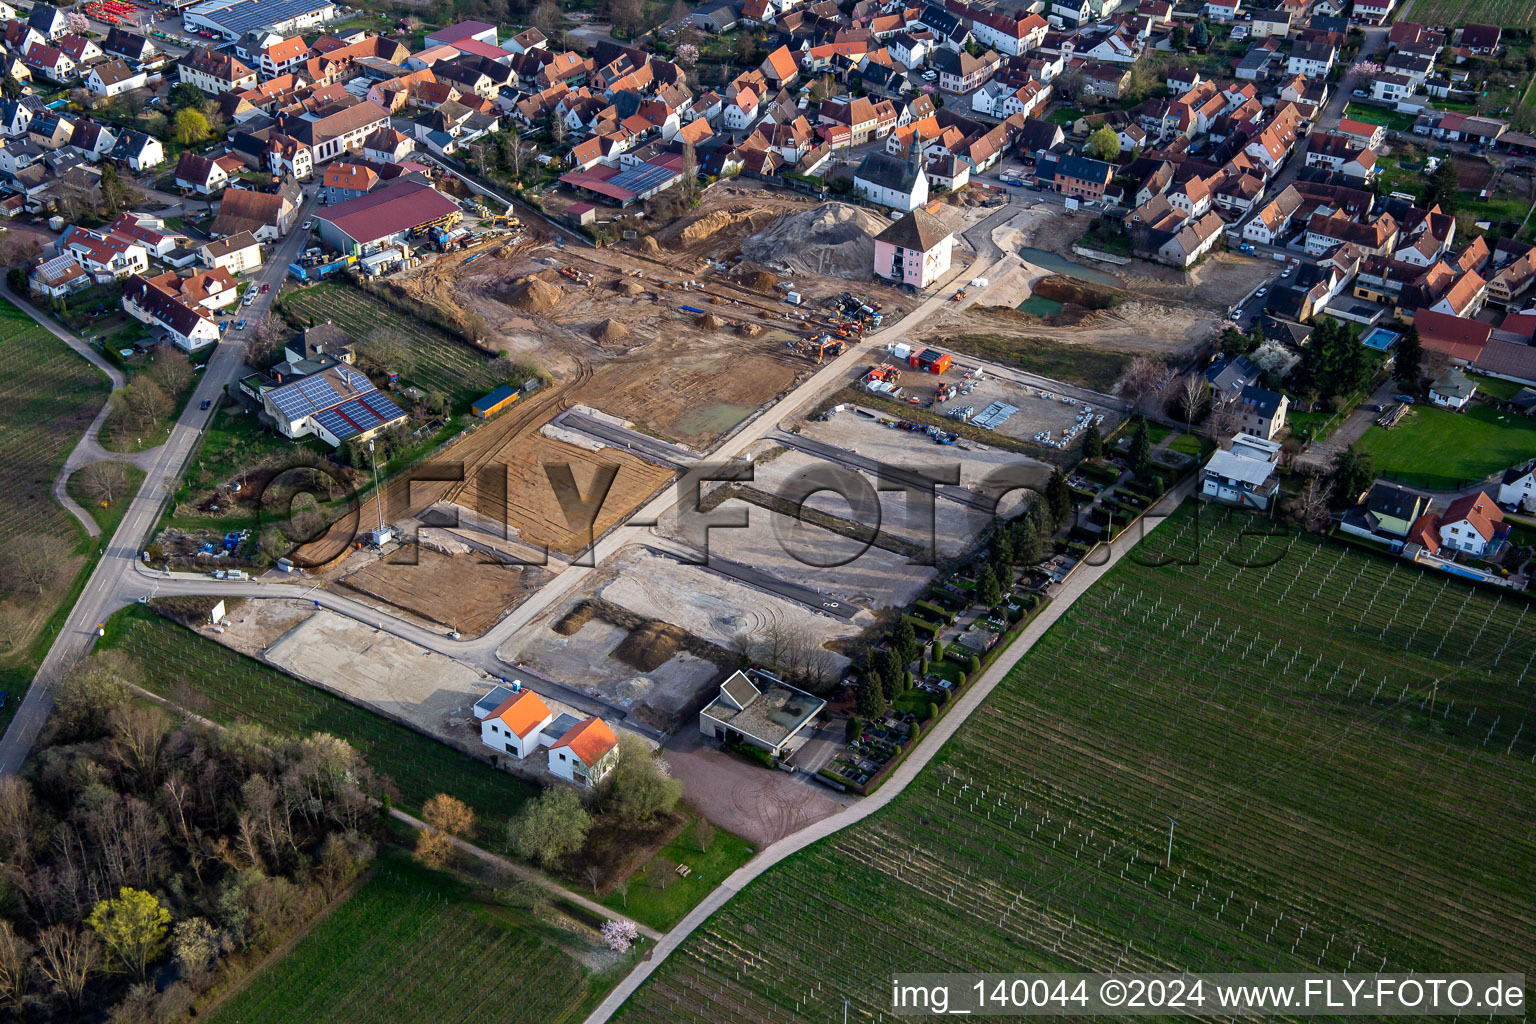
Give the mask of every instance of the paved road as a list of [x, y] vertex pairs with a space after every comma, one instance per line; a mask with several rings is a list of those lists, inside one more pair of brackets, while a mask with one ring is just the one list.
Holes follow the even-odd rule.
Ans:
[[676, 468], [686, 468], [698, 463], [700, 456], [688, 449], [574, 410], [565, 410], [554, 419], [555, 424], [570, 430], [585, 434], [663, 465]]
[[865, 819], [890, 803], [909, 785], [1024, 655], [1028, 653], [1055, 621], [1150, 531], [1157, 528], [1195, 489], [1191, 478], [1168, 493], [1154, 507], [1162, 514], [1143, 518], [1141, 528], [1126, 531], [1109, 545], [1107, 555], [1098, 565], [1084, 564], [1058, 589], [1049, 605], [1030, 623], [1008, 649], [959, 700], [953, 711], [940, 720], [879, 790], [849, 807], [769, 846], [723, 882], [661, 940], [645, 960], [640, 962], [590, 1015], [584, 1024], [605, 1024], [633, 993], [689, 936], [751, 882], [790, 855]]
[[[44, 660], [0, 743], [0, 773], [16, 773], [23, 765], [53, 705], [53, 689], [77, 659], [88, 653], [95, 641], [97, 625], [113, 612], [136, 599], [132, 580], [137, 556], [174, 488], [180, 471], [199, 441], [227, 384], [237, 381], [245, 364], [245, 347], [232, 331], [217, 345], [166, 443], [155, 450], [142, 487], [133, 500]], [[253, 280], [272, 285], [274, 295], [303, 240], [301, 232], [295, 231], [277, 247], [271, 261]], [[271, 293], [251, 308], [263, 311], [270, 305]], [[300, 218], [306, 216], [314, 200], [307, 199]], [[211, 405], [207, 412], [199, 408], [205, 399]]]

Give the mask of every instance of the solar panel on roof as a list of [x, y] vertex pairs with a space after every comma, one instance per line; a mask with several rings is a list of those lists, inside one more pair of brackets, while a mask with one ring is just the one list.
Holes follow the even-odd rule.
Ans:
[[345, 440], [359, 433], [358, 428], [346, 420], [336, 411], [332, 409], [327, 409], [316, 414], [315, 419], [323, 429], [339, 440]]
[[337, 410], [346, 418], [356, 424], [363, 431], [371, 430], [381, 424], [382, 420], [371, 410], [356, 400], [351, 400], [340, 405]]
[[290, 420], [298, 418], [310, 411], [311, 406], [301, 392], [296, 387], [290, 386], [275, 390], [271, 395], [273, 403], [281, 414]]
[[625, 189], [638, 195], [659, 186], [674, 177], [674, 172], [667, 168], [648, 164], [641, 164], [628, 169], [609, 179], [608, 184], [615, 187]]
[[372, 391], [359, 399], [383, 420], [388, 421], [404, 415], [403, 411], [391, 400], [377, 391]]

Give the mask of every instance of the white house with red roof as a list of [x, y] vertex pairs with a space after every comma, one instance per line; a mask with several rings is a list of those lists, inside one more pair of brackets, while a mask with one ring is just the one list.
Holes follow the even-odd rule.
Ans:
[[1438, 535], [1441, 546], [1460, 553], [1480, 557], [1508, 532], [1503, 512], [1486, 493], [1480, 491], [1453, 501], [1438, 521]]
[[555, 777], [587, 787], [598, 783], [616, 763], [618, 739], [611, 727], [595, 716], [580, 719], [570, 712], [553, 710], [533, 691], [516, 681], [508, 685], [498, 685], [474, 704], [474, 714], [480, 725], [483, 745], [524, 760], [543, 748], [548, 748], [548, 768]]
[[549, 748], [549, 771], [557, 777], [587, 787], [595, 786], [617, 764], [618, 738], [611, 728], [599, 718], [591, 715], [564, 732]]

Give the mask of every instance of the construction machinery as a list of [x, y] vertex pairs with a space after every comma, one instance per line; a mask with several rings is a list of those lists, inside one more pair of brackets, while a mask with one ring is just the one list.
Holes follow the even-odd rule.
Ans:
[[964, 288], [960, 288], [952, 295], [952, 301], [960, 301], [966, 298], [967, 294], [967, 290]]
[[834, 358], [842, 354], [845, 348], [845, 342], [826, 333], [818, 335], [812, 335], [801, 341], [796, 348], [799, 353], [813, 359], [819, 364], [826, 358]]
[[519, 229], [523, 226], [519, 217], [508, 214], [499, 214], [483, 218], [482, 225], [488, 227], [502, 227], [514, 229]]
[[463, 218], [460, 210], [455, 210], [416, 226], [409, 233], [411, 238], [418, 238], [426, 236], [435, 236], [452, 228]]

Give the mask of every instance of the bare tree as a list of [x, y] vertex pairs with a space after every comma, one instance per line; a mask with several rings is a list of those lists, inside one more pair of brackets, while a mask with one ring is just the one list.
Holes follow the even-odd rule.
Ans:
[[1231, 393], [1222, 392], [1214, 394], [1210, 412], [1207, 418], [1208, 430], [1219, 440], [1224, 440], [1236, 433], [1242, 418], [1239, 396]]
[[[0, 650], [9, 650], [22, 640], [33, 618], [19, 602], [0, 602]], [[5, 581], [0, 578], [0, 585]]]
[[1150, 399], [1160, 398], [1174, 378], [1166, 363], [1147, 356], [1138, 355], [1131, 360], [1121, 378], [1119, 386], [1121, 394], [1135, 407], [1140, 407]]
[[1192, 426], [1205, 402], [1207, 386], [1203, 376], [1197, 373], [1191, 373], [1184, 378], [1180, 391], [1180, 403], [1187, 425]]
[[33, 947], [24, 939], [17, 935], [9, 922], [0, 918], [0, 1006], [8, 1006], [16, 1016], [12, 1019], [20, 1019], [32, 974], [31, 956]]
[[69, 544], [57, 536], [45, 534], [25, 534], [11, 538], [0, 550], [0, 587], [17, 592], [28, 591], [39, 595], [62, 569], [73, 553]]
[[81, 931], [69, 925], [56, 925], [45, 929], [39, 935], [40, 956], [38, 960], [39, 970], [48, 981], [63, 994], [71, 1008], [78, 1008], [83, 991], [90, 977], [101, 969], [103, 957], [102, 946], [93, 931]]
[[114, 709], [109, 716], [108, 723], [112, 736], [112, 750], [126, 774], [139, 779], [139, 792], [147, 792], [155, 787], [158, 782], [161, 749], [170, 724], [165, 714], [157, 708], [147, 708], [132, 704], [123, 704]]
[[187, 355], [178, 349], [170, 346], [162, 346], [155, 356], [155, 363], [150, 375], [171, 395], [178, 394], [194, 377], [195, 371]]
[[77, 472], [82, 490], [92, 501], [105, 505], [111, 505], [120, 497], [125, 496], [130, 480], [127, 468], [123, 463], [112, 461], [99, 461], [84, 466]]
[[248, 356], [252, 365], [260, 366], [271, 360], [293, 334], [286, 322], [279, 317], [269, 313], [265, 315], [255, 324], [248, 341]]
[[1331, 519], [1330, 508], [1332, 496], [1332, 484], [1322, 474], [1309, 474], [1308, 481], [1297, 500], [1297, 516], [1305, 528], [1314, 532], [1319, 532], [1326, 528]]
[[369, 334], [358, 346], [358, 355], [376, 371], [408, 372], [414, 362], [409, 339], [399, 331], [389, 328], [378, 328]]

